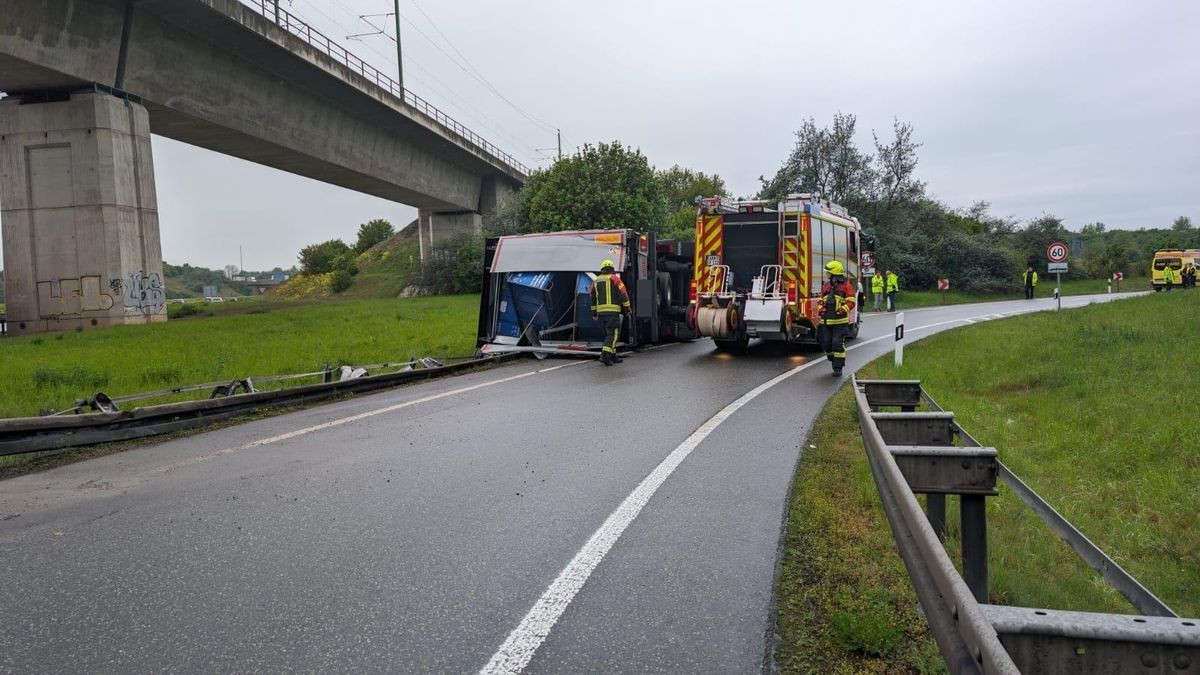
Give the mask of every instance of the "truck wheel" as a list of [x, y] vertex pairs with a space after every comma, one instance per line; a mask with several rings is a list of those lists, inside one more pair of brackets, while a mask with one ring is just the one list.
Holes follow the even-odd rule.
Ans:
[[665, 272], [658, 272], [656, 276], [656, 280], [660, 310], [664, 312], [668, 310], [673, 304], [673, 291], [670, 274]]

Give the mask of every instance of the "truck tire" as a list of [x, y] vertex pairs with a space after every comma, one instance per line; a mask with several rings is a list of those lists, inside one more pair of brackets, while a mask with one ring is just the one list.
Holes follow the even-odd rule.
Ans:
[[665, 313], [673, 304], [674, 297], [670, 273], [665, 272], [658, 272], [656, 276], [656, 281], [658, 296], [658, 303], [661, 311]]

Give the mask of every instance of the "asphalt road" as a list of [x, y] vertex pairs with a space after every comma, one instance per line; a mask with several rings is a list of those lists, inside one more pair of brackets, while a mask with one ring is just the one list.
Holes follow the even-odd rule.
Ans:
[[[386, 392], [165, 442], [0, 483], [0, 667], [10, 671], [281, 671], [528, 672], [755, 672], [769, 666], [772, 587], [787, 492], [811, 422], [840, 383], [817, 352], [754, 345], [746, 356], [727, 357], [702, 340], [643, 352], [610, 369], [593, 362], [528, 362]], [[1051, 307], [1049, 299], [914, 310], [906, 313], [910, 340], [974, 320]], [[892, 348], [893, 315], [871, 315], [848, 355], [852, 370]], [[1066, 307], [1108, 296], [1063, 299]]]

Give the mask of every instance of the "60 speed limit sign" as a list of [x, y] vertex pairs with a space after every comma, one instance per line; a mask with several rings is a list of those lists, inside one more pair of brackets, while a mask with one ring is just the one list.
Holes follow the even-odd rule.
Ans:
[[1065, 243], [1059, 242], [1053, 242], [1047, 249], [1047, 257], [1049, 262], [1056, 263], [1065, 262], [1069, 256], [1069, 248]]

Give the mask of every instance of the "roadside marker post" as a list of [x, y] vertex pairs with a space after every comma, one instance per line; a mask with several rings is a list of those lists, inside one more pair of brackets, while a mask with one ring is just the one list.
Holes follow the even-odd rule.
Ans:
[[895, 341], [895, 366], [900, 367], [903, 363], [904, 331], [904, 312], [896, 314]]
[[941, 294], [941, 303], [945, 305], [945, 293], [949, 288], [949, 282], [948, 278], [938, 278], [938, 289]]

